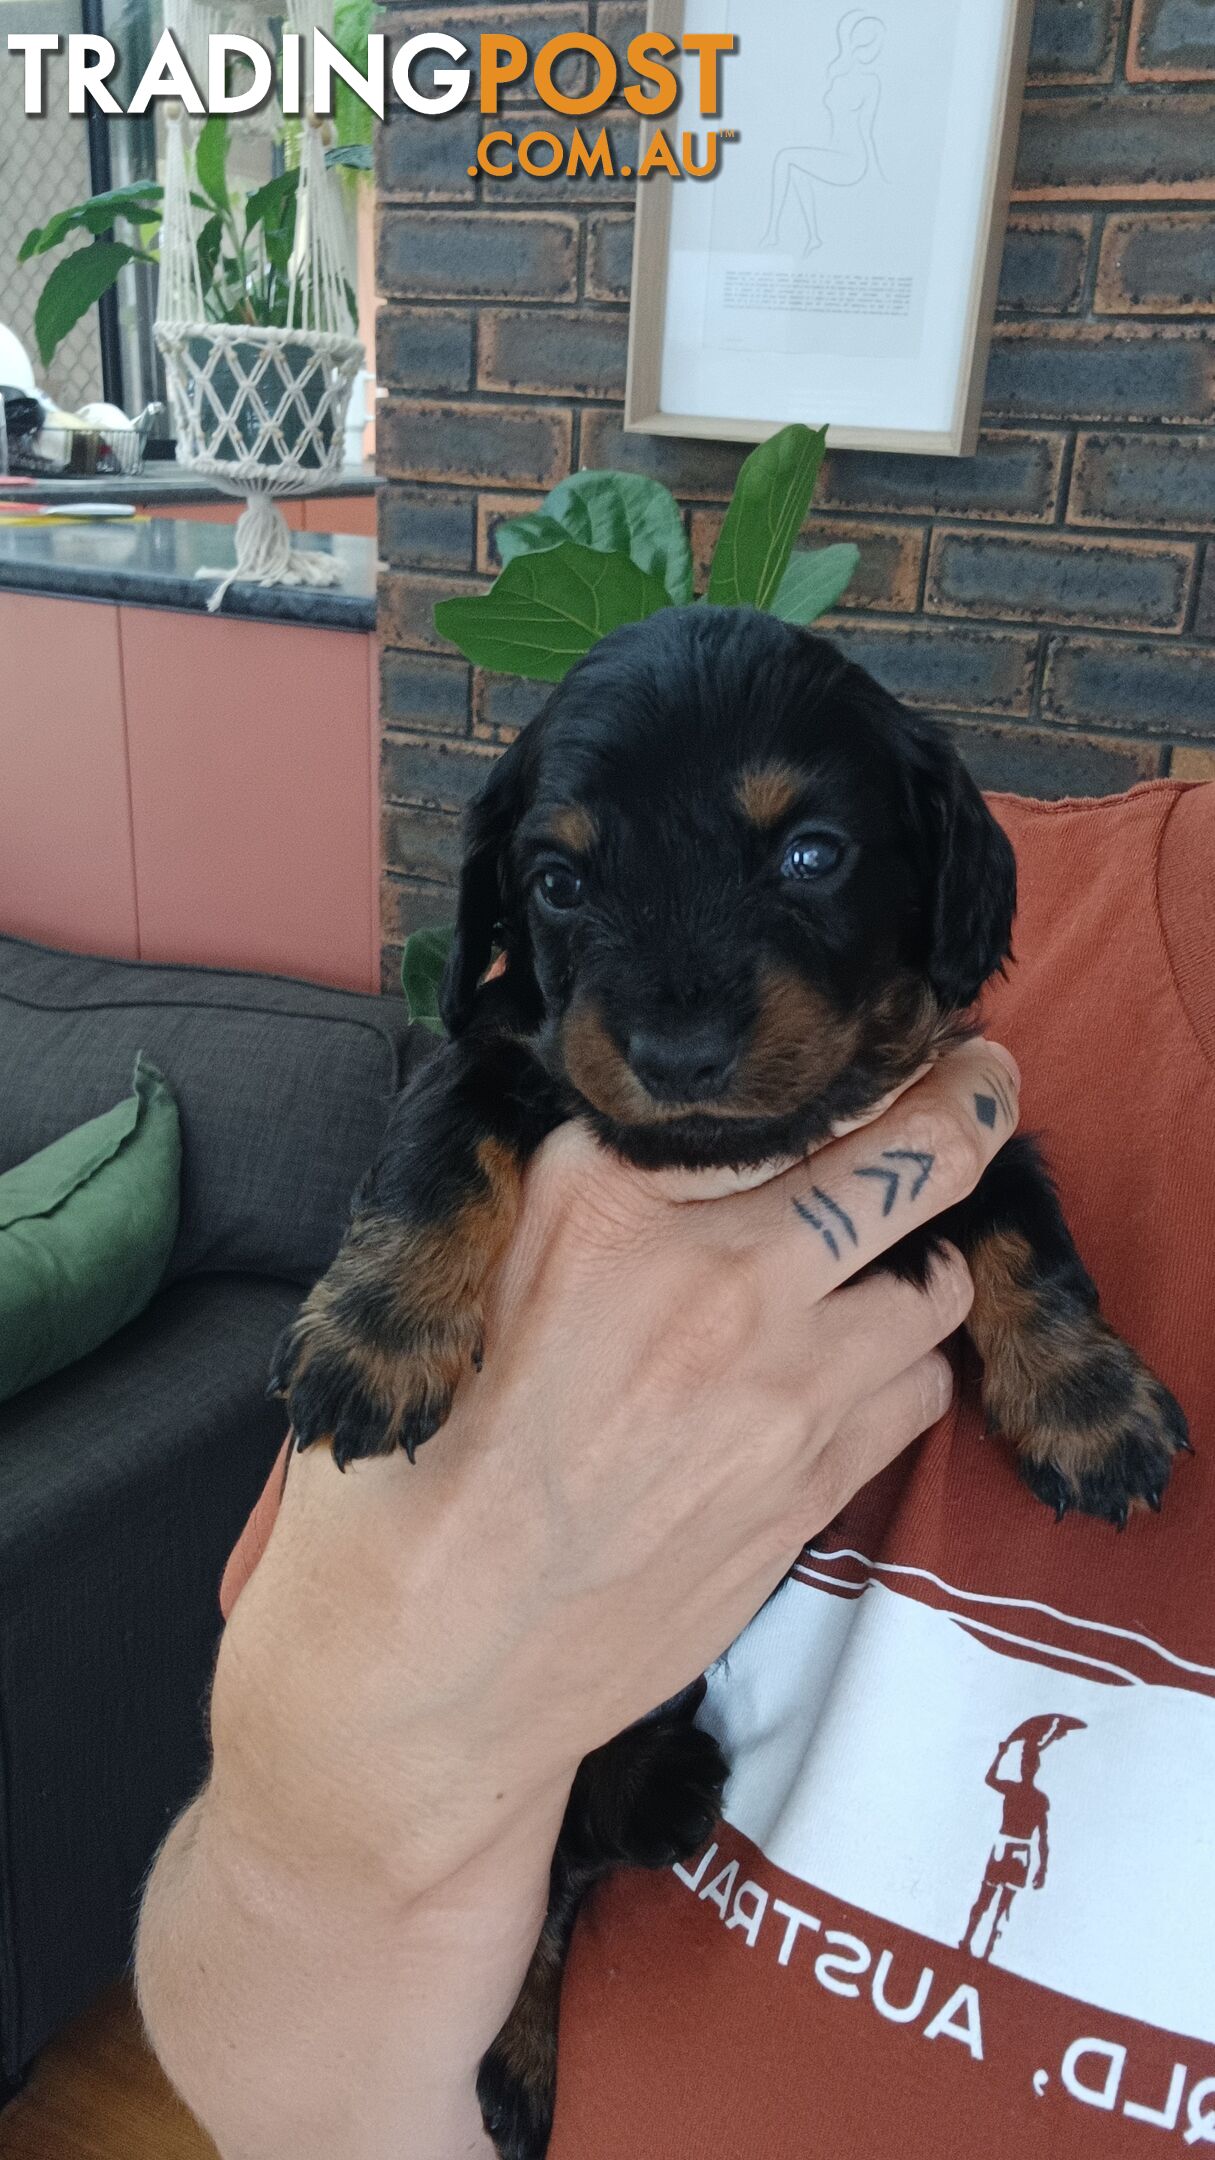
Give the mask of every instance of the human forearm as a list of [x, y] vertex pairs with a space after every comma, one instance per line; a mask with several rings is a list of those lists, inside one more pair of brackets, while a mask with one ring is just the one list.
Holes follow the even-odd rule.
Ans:
[[[171, 2074], [230, 2160], [485, 2160], [472, 2097], [477, 2063], [510, 2008], [543, 1919], [549, 1864], [578, 1762], [703, 1672], [766, 1601], [807, 1537], [947, 1406], [951, 1373], [935, 1348], [966, 1315], [971, 1288], [957, 1260], [933, 1268], [926, 1290], [876, 1278], [848, 1284], [895, 1236], [864, 1172], [874, 1149], [912, 1150], [931, 1167], [901, 1210], [903, 1230], [969, 1191], [1000, 1138], [972, 1110], [988, 1051], [968, 1044], [878, 1125], [757, 1189], [710, 1201], [700, 1180], [679, 1194], [623, 1168], [572, 1127], [556, 1137], [530, 1177], [523, 1221], [495, 1289], [482, 1372], [467, 1379], [441, 1436], [409, 1464], [403, 1454], [356, 1462], [344, 1477], [319, 1448], [294, 1458], [272, 1542], [238, 1603], [221, 1651], [212, 1703], [213, 1779], [152, 1873], [138, 1972], [151, 2034]], [[848, 1264], [813, 1209], [842, 1213], [847, 1194]]]
[[477, 2063], [516, 1994], [543, 1917], [548, 1860], [513, 1851], [489, 1856], [443, 1899], [394, 1917], [331, 1902], [230, 1844], [225, 1826], [210, 1820], [206, 1793], [175, 1828], [156, 1866], [144, 1910], [138, 1958], [139, 1997], [153, 2042], [170, 2077], [228, 2160], [457, 2160], [488, 2153], [473, 2092]]
[[478, 1850], [452, 1868], [429, 1853], [424, 1815], [443, 1812], [443, 1788], [470, 1784], [466, 1763], [442, 1761], [434, 1732], [427, 1735], [417, 1775], [380, 1805], [375, 1762], [359, 1760], [351, 1729], [360, 1685], [331, 1636], [310, 1666], [306, 1706], [286, 1681], [272, 1643], [289, 1586], [267, 1583], [261, 1611], [241, 1612], [216, 1676], [214, 1777], [172, 1831], [153, 1871], [142, 1918], [137, 1964], [140, 1999], [152, 2039], [170, 2076], [228, 2160], [459, 2160], [487, 2153], [474, 2096], [476, 2065], [514, 1999], [544, 1916], [549, 1860], [565, 1797], [559, 1781], [508, 1806], [488, 1791]]

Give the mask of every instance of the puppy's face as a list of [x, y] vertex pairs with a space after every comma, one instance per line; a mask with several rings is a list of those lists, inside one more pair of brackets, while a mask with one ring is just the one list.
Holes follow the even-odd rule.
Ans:
[[508, 952], [506, 987], [514, 1022], [616, 1148], [639, 1163], [747, 1164], [799, 1150], [912, 1074], [1007, 954], [1015, 889], [1010, 849], [942, 736], [913, 718], [825, 642], [751, 611], [702, 608], [668, 612], [606, 639], [564, 682], [540, 717], [501, 761], [472, 813], [457, 935], [445, 991], [445, 1019], [454, 1034], [476, 1017], [476, 987], [496, 938]]

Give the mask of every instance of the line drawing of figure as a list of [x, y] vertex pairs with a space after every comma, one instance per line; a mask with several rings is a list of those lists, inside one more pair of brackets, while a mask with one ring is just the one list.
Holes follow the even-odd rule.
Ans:
[[1037, 1781], [1045, 1750], [1065, 1735], [1086, 1729], [1085, 1722], [1070, 1716], [1048, 1715], [1027, 1719], [1001, 1743], [984, 1782], [1003, 1799], [1003, 1819], [985, 1869], [984, 1876], [959, 1947], [968, 1950], [978, 1959], [990, 1961], [1010, 1916], [1015, 1899], [1026, 1889], [1037, 1891], [1044, 1887], [1049, 1863], [1048, 1823], [1050, 1800]]
[[837, 50], [829, 68], [823, 104], [830, 120], [830, 138], [824, 146], [782, 148], [774, 159], [769, 223], [760, 245], [775, 250], [791, 192], [795, 197], [808, 231], [804, 255], [816, 253], [823, 243], [819, 224], [817, 188], [822, 185], [839, 188], [858, 186], [873, 169], [886, 181], [876, 145], [875, 126], [882, 100], [882, 78], [872, 71], [885, 45], [886, 25], [882, 17], [855, 8], [842, 16], [837, 27]]

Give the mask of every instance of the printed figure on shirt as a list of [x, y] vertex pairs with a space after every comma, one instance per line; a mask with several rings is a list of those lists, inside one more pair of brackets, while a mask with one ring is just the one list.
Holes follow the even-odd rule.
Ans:
[[1003, 1798], [1003, 1817], [960, 1948], [968, 1948], [976, 1958], [990, 1960], [1007, 1923], [1015, 1900], [1027, 1888], [1037, 1891], [1045, 1886], [1049, 1859], [1048, 1826], [1049, 1796], [1036, 1781], [1045, 1749], [1067, 1734], [1086, 1728], [1083, 1720], [1057, 1715], [1027, 1719], [1002, 1742], [984, 1782]]

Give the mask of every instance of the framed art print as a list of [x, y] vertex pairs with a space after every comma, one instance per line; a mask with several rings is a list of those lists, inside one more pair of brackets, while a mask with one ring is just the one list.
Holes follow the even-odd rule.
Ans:
[[715, 174], [704, 181], [657, 173], [639, 187], [626, 425], [631, 431], [757, 441], [791, 421], [829, 422], [833, 446], [962, 456], [974, 450], [1026, 69], [1033, 0], [875, 0], [865, 8], [837, 0], [650, 0], [649, 28], [676, 38], [691, 32], [733, 34], [739, 46], [723, 68], [723, 109], [715, 125], [724, 130]]

